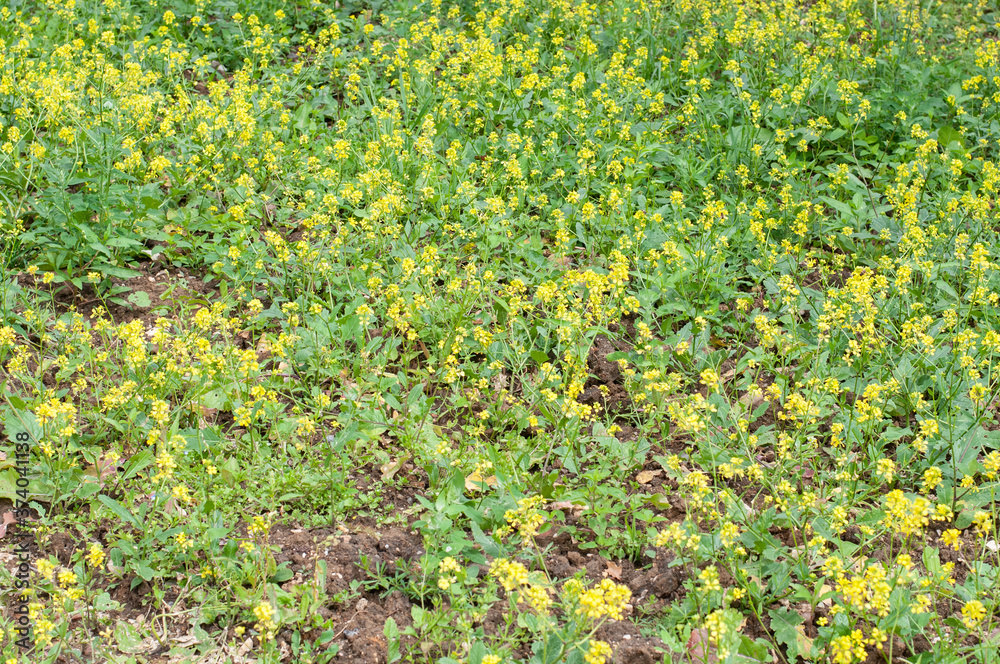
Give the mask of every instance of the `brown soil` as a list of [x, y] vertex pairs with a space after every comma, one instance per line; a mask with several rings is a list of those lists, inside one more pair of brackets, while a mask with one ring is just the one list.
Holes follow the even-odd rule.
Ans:
[[[133, 267], [142, 274], [129, 279], [111, 278], [112, 287], [124, 287], [128, 289], [114, 296], [127, 302], [127, 304], [108, 302], [108, 316], [117, 324], [140, 320], [149, 328], [159, 316], [168, 316], [187, 302], [198, 302], [206, 304], [215, 297], [216, 289], [212, 282], [207, 282], [185, 269], [167, 268], [158, 262], [145, 262]], [[51, 290], [56, 305], [60, 311], [77, 311], [88, 317], [96, 309], [103, 305], [93, 286], [87, 282], [80, 291], [67, 284], [44, 286], [39, 275], [32, 276], [22, 272], [18, 277], [20, 285], [38, 290]], [[141, 291], [149, 295], [149, 306], [139, 307], [127, 301], [130, 294]]]
[[588, 357], [588, 366], [592, 375], [585, 385], [584, 391], [579, 398], [580, 402], [588, 405], [599, 404], [605, 412], [615, 415], [626, 413], [631, 410], [631, 401], [623, 382], [623, 375], [618, 363], [606, 359], [608, 355], [625, 349], [615, 347], [604, 335], [597, 335]]

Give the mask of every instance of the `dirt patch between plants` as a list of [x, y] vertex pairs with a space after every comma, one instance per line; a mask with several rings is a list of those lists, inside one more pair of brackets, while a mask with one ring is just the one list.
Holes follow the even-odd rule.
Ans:
[[102, 298], [98, 297], [93, 285], [85, 282], [80, 290], [67, 283], [46, 285], [42, 282], [40, 273], [33, 276], [23, 272], [18, 275], [18, 282], [22, 287], [49, 291], [59, 312], [77, 311], [87, 317], [107, 302], [107, 314], [116, 325], [140, 319], [148, 329], [161, 316], [168, 316], [186, 303], [199, 303], [207, 306], [216, 296], [218, 291], [212, 280], [208, 282], [188, 270], [178, 269], [165, 269], [159, 262], [145, 262], [132, 267], [141, 274], [127, 279], [112, 277], [110, 290], [119, 292]]

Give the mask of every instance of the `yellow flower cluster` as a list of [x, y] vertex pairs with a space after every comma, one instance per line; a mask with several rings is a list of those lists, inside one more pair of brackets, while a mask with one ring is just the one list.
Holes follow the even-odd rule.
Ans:
[[609, 644], [603, 641], [590, 639], [589, 646], [584, 656], [584, 660], [586, 664], [604, 664], [612, 654], [612, 650]]
[[906, 496], [903, 491], [897, 489], [888, 493], [885, 499], [886, 515], [882, 523], [895, 533], [905, 536], [909, 536], [920, 532], [930, 523], [931, 509], [931, 503], [921, 496], [915, 496], [911, 499]]
[[621, 620], [626, 606], [631, 598], [631, 590], [626, 586], [617, 584], [609, 579], [603, 579], [593, 587], [580, 593], [577, 601], [579, 605], [576, 612], [592, 620], [597, 620], [606, 617], [616, 620]]
[[526, 544], [538, 534], [538, 529], [545, 522], [546, 516], [539, 508], [546, 503], [544, 497], [538, 495], [519, 500], [517, 509], [506, 511], [504, 517], [507, 525], [497, 531], [502, 537], [513, 531], [517, 532]]
[[461, 569], [457, 561], [452, 557], [448, 556], [439, 563], [438, 570], [440, 576], [438, 582], [438, 587], [442, 590], [447, 590], [458, 580], [456, 575]]
[[503, 588], [509, 592], [525, 584], [529, 583], [529, 574], [527, 568], [520, 563], [503, 558], [498, 558], [493, 561], [490, 566], [490, 574], [497, 578]]

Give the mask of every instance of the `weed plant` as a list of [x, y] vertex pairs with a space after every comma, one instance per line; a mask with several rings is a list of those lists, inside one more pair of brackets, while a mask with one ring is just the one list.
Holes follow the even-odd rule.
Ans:
[[[1000, 188], [1000, 45], [995, 4], [986, 0], [612, 0], [313, 1], [308, 0], [12, 0], [0, 8], [0, 405], [7, 438], [29, 434], [31, 487], [19, 490], [13, 451], [0, 458], [0, 498], [29, 520], [39, 547], [30, 582], [31, 650], [17, 647], [13, 613], [1, 617], [0, 657], [8, 662], [142, 662], [154, 651], [180, 661], [328, 662], [349, 646], [347, 619], [399, 597], [408, 611], [380, 620], [378, 662], [601, 664], [631, 646], [610, 626], [626, 623], [656, 658], [711, 662], [996, 662], [1000, 645], [998, 523], [1000, 348], [997, 193]], [[417, 534], [421, 553], [388, 563], [371, 548], [353, 561], [358, 577], [331, 588], [329, 548], [391, 529]], [[329, 542], [295, 563], [283, 543], [290, 528], [322, 533]], [[7, 598], [14, 598], [13, 567], [1, 573]]]

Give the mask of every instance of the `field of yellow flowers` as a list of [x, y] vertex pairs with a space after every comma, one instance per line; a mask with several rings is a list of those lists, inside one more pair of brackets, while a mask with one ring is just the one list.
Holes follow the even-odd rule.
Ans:
[[1000, 11], [993, 0], [8, 0], [0, 10], [0, 585], [3, 664], [436, 662], [440, 664], [865, 663], [947, 664], [1000, 662], [1000, 246]]

